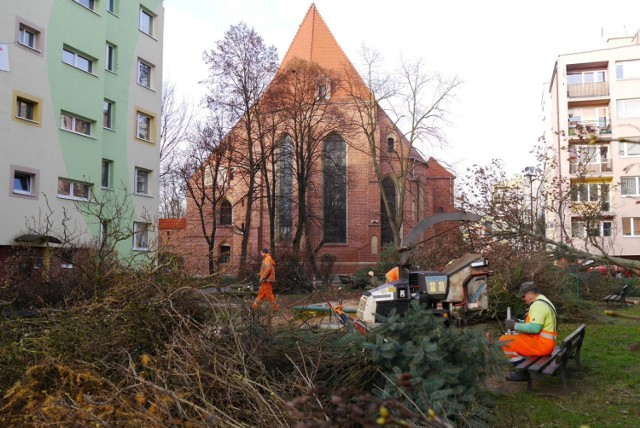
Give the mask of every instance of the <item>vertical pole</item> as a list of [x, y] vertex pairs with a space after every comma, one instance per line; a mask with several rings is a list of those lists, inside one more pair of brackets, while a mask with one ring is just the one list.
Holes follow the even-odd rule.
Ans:
[[[529, 181], [529, 189], [530, 193], [529, 204], [530, 204], [529, 211], [529, 228], [530, 226], [529, 235], [529, 249], [533, 251], [534, 245], [534, 238], [533, 240], [535, 222], [534, 221], [534, 208], [533, 201], [534, 203], [533, 192], [533, 183], [534, 175], [537, 175], [537, 171], [540, 171], [536, 167], [528, 166], [523, 171], [524, 175]], [[523, 189], [525, 184], [523, 179]]]

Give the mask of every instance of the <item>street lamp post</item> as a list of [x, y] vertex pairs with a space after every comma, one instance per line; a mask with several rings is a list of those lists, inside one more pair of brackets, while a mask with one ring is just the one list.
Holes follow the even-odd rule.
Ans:
[[[530, 208], [529, 212], [530, 216], [529, 220], [530, 232], [532, 236], [534, 233], [534, 220], [533, 187], [532, 183], [534, 179], [538, 177], [539, 169], [532, 166], [526, 166], [523, 171], [523, 175], [528, 178], [530, 190]], [[529, 240], [530, 244], [530, 249], [533, 249], [533, 240], [530, 236]]]

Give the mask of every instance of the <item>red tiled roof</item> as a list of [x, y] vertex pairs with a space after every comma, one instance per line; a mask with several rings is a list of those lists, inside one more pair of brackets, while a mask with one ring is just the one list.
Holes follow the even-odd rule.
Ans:
[[160, 218], [158, 226], [160, 230], [164, 230], [185, 229], [186, 227], [186, 218]]
[[348, 69], [355, 70], [316, 8], [315, 4], [312, 4], [309, 9], [282, 61], [281, 68], [286, 66], [287, 62], [296, 57], [310, 62], [314, 62], [324, 68], [331, 69], [337, 72], [343, 72]]

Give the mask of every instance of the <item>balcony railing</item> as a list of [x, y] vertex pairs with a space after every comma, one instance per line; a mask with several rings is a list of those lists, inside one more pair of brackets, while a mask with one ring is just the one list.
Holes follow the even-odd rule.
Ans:
[[609, 87], [608, 82], [595, 82], [591, 83], [577, 84], [567, 85], [567, 94], [569, 98], [597, 97], [609, 95]]
[[608, 173], [612, 173], [612, 164], [611, 160], [606, 160], [599, 162], [591, 162], [586, 164], [575, 161], [570, 161], [570, 174], [581, 174]]
[[594, 134], [597, 135], [604, 135], [611, 134], [611, 125], [610, 121], [606, 118], [599, 120], [569, 121], [568, 136], [578, 136], [587, 137]]

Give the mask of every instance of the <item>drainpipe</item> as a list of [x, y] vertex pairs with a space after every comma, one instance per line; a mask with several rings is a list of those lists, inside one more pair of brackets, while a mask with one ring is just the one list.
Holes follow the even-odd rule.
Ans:
[[[555, 69], [557, 85], [556, 83], [556, 98], [555, 96], [556, 104], [556, 120], [559, 128], [556, 134], [556, 140], [558, 173], [558, 177], [560, 180], [560, 186], [562, 186], [562, 170], [561, 147], [561, 143], [562, 133], [560, 128], [561, 120], [559, 112], [560, 108], [559, 92], [560, 88], [560, 79], [558, 67], [558, 63], [556, 60], [556, 65]], [[565, 237], [563, 232], [564, 228], [564, 207], [559, 217], [560, 223], [560, 242], [563, 243], [565, 242]], [[568, 100], [566, 103], [568, 104]]]

